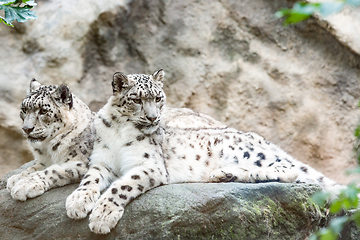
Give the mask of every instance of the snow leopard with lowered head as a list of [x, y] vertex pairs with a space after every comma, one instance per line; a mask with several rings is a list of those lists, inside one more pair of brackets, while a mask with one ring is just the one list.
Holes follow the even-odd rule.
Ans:
[[[266, 182], [270, 181], [318, 183], [325, 188], [331, 187], [336, 183], [308, 166], [296, 160], [275, 145], [254, 133], [238, 131], [232, 128], [228, 128], [213, 120], [213, 127], [180, 123], [182, 118], [175, 111], [169, 114], [165, 106], [166, 97], [163, 88], [164, 71], [160, 70], [151, 75], [114, 73], [113, 85], [113, 94], [107, 103], [99, 112], [94, 122], [97, 134], [93, 152], [91, 157], [89, 170], [82, 180], [79, 187], [67, 198], [66, 203], [67, 215], [71, 218], [78, 219], [85, 218], [90, 211], [89, 224], [91, 231], [100, 234], [106, 234], [114, 227], [123, 215], [125, 206], [135, 198], [151, 189], [164, 184], [195, 182]], [[173, 124], [168, 124], [170, 115], [180, 121]], [[163, 115], [168, 115], [168, 119], [162, 119]], [[108, 187], [102, 195], [100, 193]], [[193, 117], [197, 115], [192, 112]]]
[[72, 94], [66, 85], [54, 86], [56, 85], [42, 85], [33, 78], [30, 83], [29, 95], [22, 101], [20, 116], [23, 121], [22, 131], [27, 139], [35, 159], [35, 164], [22, 172], [9, 178], [7, 182], [7, 188], [14, 199], [24, 201], [28, 198], [33, 198], [42, 194], [49, 189], [66, 185], [72, 183], [79, 182], [88, 169], [87, 166], [93, 147], [95, 133], [95, 129], [93, 123], [93, 114], [85, 103]]

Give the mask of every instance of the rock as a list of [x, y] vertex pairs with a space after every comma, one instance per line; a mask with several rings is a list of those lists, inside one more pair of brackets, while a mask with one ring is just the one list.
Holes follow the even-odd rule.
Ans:
[[112, 93], [110, 83], [114, 72], [119, 71], [127, 73], [150, 73], [160, 68], [166, 71], [165, 89], [169, 106], [191, 108], [208, 114], [232, 127], [245, 131], [254, 131], [280, 146], [292, 155], [341, 183], [347, 183], [351, 180], [342, 171], [356, 164], [350, 157], [354, 139], [353, 134], [359, 116], [358, 101], [360, 94], [359, 84], [360, 66], [358, 29], [360, 8], [346, 10], [349, 14], [340, 13], [324, 20], [312, 19], [300, 24], [283, 28], [281, 19], [274, 18], [274, 13], [282, 7], [291, 7], [294, 2], [281, 0], [271, 1], [247, 1], [227, 0], [206, 2], [185, 0], [181, 1], [105, 1], [86, 0], [72, 1], [68, 0], [58, 1], [39, 1], [36, 9], [39, 19], [17, 24], [14, 29], [1, 24], [0, 73], [0, 151], [7, 153], [0, 156], [0, 164], [9, 166], [0, 176], [32, 159], [26, 145], [21, 140], [21, 122], [19, 116], [19, 106], [26, 93], [30, 78], [34, 77], [45, 84], [67, 83], [74, 93], [94, 110], [99, 109]]
[[[317, 230], [325, 226], [333, 216], [326, 214], [326, 209], [321, 209], [309, 199], [311, 195], [320, 190], [320, 186], [307, 184], [269, 183], [250, 184], [236, 183], [199, 183], [166, 185], [149, 191], [134, 200], [126, 206], [124, 215], [115, 228], [108, 235], [97, 235], [91, 232], [88, 227], [88, 217], [81, 220], [73, 220], [66, 216], [65, 199], [77, 188], [77, 184], [68, 185], [64, 187], [53, 189], [36, 198], [22, 202], [12, 199], [5, 187], [6, 179], [22, 170], [18, 169], [0, 179], [0, 231], [1, 239], [93, 239], [234, 239], [305, 239]], [[360, 230], [352, 223], [345, 226], [339, 239], [346, 240], [355, 240], [360, 238]], [[24, 169], [35, 162], [31, 162], [21, 167]], [[349, 211], [350, 215], [356, 213]]]
[[304, 239], [326, 222], [325, 214], [309, 200], [309, 196], [319, 189], [317, 186], [311, 185], [269, 183], [265, 184], [242, 184], [238, 183], [212, 184], [195, 184], [178, 184], [159, 187], [150, 191], [136, 199], [127, 206], [123, 217], [113, 231], [104, 237], [90, 232], [87, 218], [83, 220], [73, 220], [67, 217], [65, 207], [65, 199], [76, 188], [76, 184], [51, 190], [39, 197], [23, 202], [13, 200], [6, 189], [0, 190], [0, 227], [1, 239], [161, 239]]

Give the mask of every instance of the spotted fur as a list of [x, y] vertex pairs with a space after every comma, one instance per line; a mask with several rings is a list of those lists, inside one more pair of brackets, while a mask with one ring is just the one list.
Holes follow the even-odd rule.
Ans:
[[7, 188], [14, 199], [24, 201], [28, 198], [33, 198], [42, 194], [49, 189], [80, 181], [88, 169], [87, 166], [93, 147], [95, 133], [93, 123], [93, 114], [85, 104], [70, 92], [69, 88], [65, 85], [58, 86], [52, 85], [46, 86], [33, 79], [30, 83], [29, 95], [22, 101], [20, 116], [23, 121], [22, 128], [24, 135], [27, 139], [36, 161], [34, 165], [20, 173], [9, 178], [7, 182]]
[[[97, 137], [91, 159], [89, 171], [82, 180], [79, 187], [68, 197], [66, 202], [67, 216], [76, 219], [84, 218], [91, 211], [89, 228], [94, 232], [100, 234], [106, 234], [114, 227], [122, 216], [126, 205], [135, 198], [153, 188], [165, 184], [192, 182], [269, 182], [267, 181], [316, 183], [326, 188], [337, 184], [308, 166], [296, 160], [278, 147], [255, 133], [244, 132], [227, 127], [208, 116], [196, 113], [187, 109], [168, 109], [164, 107], [166, 97], [162, 87], [164, 72], [160, 70], [151, 75], [134, 74], [128, 75], [115, 73], [113, 83], [113, 95], [108, 102], [99, 112], [95, 122]], [[107, 189], [101, 196], [100, 191]]]

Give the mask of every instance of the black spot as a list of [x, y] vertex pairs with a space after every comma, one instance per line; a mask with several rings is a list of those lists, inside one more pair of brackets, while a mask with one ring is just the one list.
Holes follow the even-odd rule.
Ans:
[[137, 142], [138, 141], [141, 141], [145, 139], [145, 136], [144, 135], [140, 135], [136, 137]]
[[121, 186], [121, 189], [124, 190], [128, 190], [129, 192], [132, 191], [133, 188], [131, 186], [127, 185], [125, 185]]
[[61, 143], [62, 142], [59, 142], [55, 144], [52, 148], [53, 151], [57, 150], [57, 149]]
[[234, 156], [234, 161], [235, 163], [239, 163], [239, 161], [237, 157], [238, 156]]
[[207, 148], [208, 156], [211, 157], [212, 156], [212, 152], [209, 146]]
[[261, 162], [262, 161], [258, 160], [255, 162], [255, 166], [256, 165], [260, 167], [262, 166]]
[[112, 188], [111, 190], [112, 194], [117, 194], [118, 190], [116, 188]]
[[270, 167], [274, 165], [274, 161], [273, 163], [269, 164], [268, 167]]
[[301, 168], [300, 166], [300, 170], [306, 173], [308, 170], [308, 168], [304, 166], [302, 166]]
[[140, 185], [138, 185], [138, 190], [142, 192], [144, 190], [144, 186]]
[[77, 163], [76, 166], [81, 167], [82, 165], [82, 163]]
[[127, 143], [126, 142], [125, 146], [131, 146], [133, 142], [131, 141]]
[[148, 172], [146, 171], [142, 171], [147, 175], [148, 175]]
[[106, 120], [107, 119], [101, 118], [104, 125], [109, 128], [111, 127], [111, 123]]
[[113, 198], [111, 198], [107, 199], [111, 202], [113, 202]]
[[151, 156], [147, 153], [145, 153], [144, 156], [144, 158], [149, 158]]
[[244, 154], [243, 158], [246, 159], [244, 158], [249, 159], [250, 157], [250, 156], [249, 152], [244, 152]]
[[215, 137], [214, 144], [215, 146], [223, 141], [222, 139], [216, 138]]
[[86, 177], [82, 178], [85, 179], [89, 177], [91, 175], [88, 174], [84, 176]]
[[219, 157], [222, 158], [224, 154], [223, 149], [221, 149], [219, 153]]
[[234, 146], [229, 145], [229, 148], [232, 150], [236, 149], [233, 147]]
[[95, 181], [96, 184], [100, 183], [99, 182], [99, 178], [96, 178]]
[[192, 144], [189, 145], [191, 146], [189, 147], [194, 148], [194, 145]]
[[93, 167], [93, 169], [100, 171], [100, 168], [96, 167]]
[[206, 165], [208, 166], [209, 165], [209, 161], [206, 161], [205, 164]]
[[46, 176], [48, 174], [48, 170], [46, 170], [44, 172]]
[[150, 187], [153, 187], [155, 184], [155, 180], [152, 178], [149, 179]]
[[122, 194], [121, 194], [118, 196], [122, 199], [126, 200], [127, 198], [127, 196]]
[[257, 157], [258, 156], [261, 160], [264, 160], [266, 158], [264, 154], [262, 153], [258, 153]]
[[84, 183], [83, 186], [89, 185], [90, 183], [90, 181], [88, 181]]
[[74, 150], [70, 152], [69, 155], [73, 157], [77, 156], [77, 152]]
[[199, 161], [201, 157], [200, 155], [196, 155], [196, 160]]
[[82, 152], [81, 153], [84, 155], [85, 155], [89, 152], [85, 149], [84, 149], [80, 151]]
[[138, 175], [132, 175], [131, 178], [135, 180], [141, 179], [140, 178], [140, 176]]
[[318, 180], [317, 178], [318, 182], [323, 182], [324, 176], [319, 177]]

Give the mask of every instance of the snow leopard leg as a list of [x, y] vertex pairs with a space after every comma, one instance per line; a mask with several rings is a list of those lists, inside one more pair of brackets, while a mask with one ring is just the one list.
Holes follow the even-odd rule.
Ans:
[[100, 192], [106, 188], [110, 184], [113, 179], [117, 177], [115, 173], [108, 167], [102, 164], [95, 163], [97, 164], [91, 164], [89, 170], [81, 181], [79, 186], [72, 194], [67, 197], [66, 202], [66, 208], [68, 217], [75, 219], [85, 218], [87, 215], [93, 208], [96, 202], [100, 196]]
[[231, 167], [227, 167], [218, 169], [210, 173], [210, 182], [250, 182], [254, 183], [265, 182], [294, 182], [299, 174], [297, 168], [287, 168], [286, 166], [266, 167], [258, 168], [254, 168], [250, 170], [243, 168], [238, 168], [233, 166]]
[[274, 182], [274, 181], [286, 183], [294, 183], [297, 178], [299, 174], [299, 170], [294, 167], [282, 166], [274, 166], [270, 167], [258, 168], [253, 169], [249, 172], [250, 180], [250, 182], [256, 182], [254, 183], [265, 182]]
[[79, 182], [82, 176], [86, 173], [87, 169], [86, 164], [80, 161], [70, 161], [60, 165], [53, 165], [41, 171], [37, 171], [29, 174], [28, 176], [21, 179], [11, 188], [11, 194], [13, 198], [24, 202], [27, 198], [33, 198], [38, 196], [42, 194], [50, 189], [63, 186], [72, 183]]
[[233, 167], [224, 167], [213, 171], [209, 174], [210, 180], [210, 182], [250, 182], [250, 178], [248, 169], [243, 168], [238, 168], [231, 166]]
[[32, 166], [24, 170], [20, 173], [12, 176], [7, 180], [7, 189], [10, 191], [18, 181], [25, 178], [30, 174], [37, 171], [41, 170], [45, 168], [45, 165], [40, 163], [39, 164], [37, 160], [36, 163]]
[[98, 234], [106, 234], [113, 228], [114, 228], [124, 213], [124, 207], [135, 198], [147, 191], [155, 187], [166, 184], [166, 173], [155, 166], [151, 167], [146, 167], [143, 166], [132, 169], [117, 181], [113, 182], [109, 188], [101, 197], [97, 202], [89, 218], [90, 222], [89, 226], [92, 231]]

